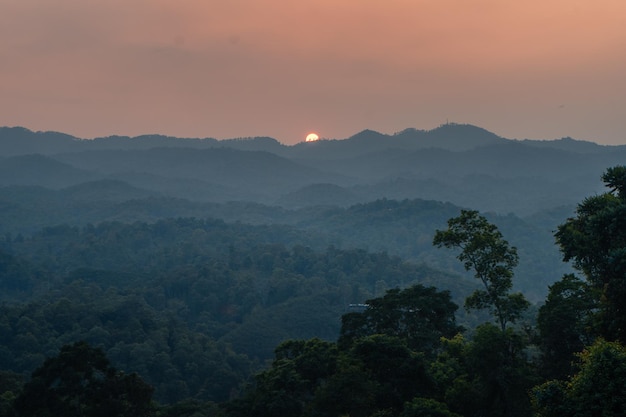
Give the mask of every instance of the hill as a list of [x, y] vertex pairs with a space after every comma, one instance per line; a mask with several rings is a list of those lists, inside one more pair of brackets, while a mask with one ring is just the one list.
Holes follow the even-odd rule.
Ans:
[[99, 177], [97, 173], [70, 165], [49, 157], [38, 154], [28, 154], [0, 159], [0, 186], [25, 185], [42, 186], [52, 188], [59, 188], [71, 185], [75, 185], [85, 181], [90, 181]]

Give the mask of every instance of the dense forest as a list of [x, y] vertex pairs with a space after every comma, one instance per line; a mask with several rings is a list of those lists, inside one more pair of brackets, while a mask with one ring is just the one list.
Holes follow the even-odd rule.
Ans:
[[[626, 371], [623, 299], [626, 192], [626, 167], [616, 166], [601, 174], [602, 191], [569, 205], [560, 205], [526, 214], [481, 212], [448, 202], [416, 198], [381, 198], [366, 202], [293, 206], [293, 193], [284, 205], [241, 200], [223, 201], [194, 200], [138, 188], [122, 180], [86, 175], [75, 185], [11, 182], [0, 189], [0, 416], [250, 416], [539, 416], [620, 415], [626, 405], [622, 392]], [[66, 162], [74, 159], [75, 138], [61, 136], [63, 154], [50, 151], [21, 160], [51, 163], [50, 154]], [[277, 148], [276, 155], [293, 153], [301, 160], [322, 158], [302, 149]], [[370, 131], [352, 139], [371, 149], [379, 138]], [[276, 146], [273, 141], [233, 141], [233, 147]], [[7, 155], [0, 167], [6, 172], [18, 156]], [[501, 139], [473, 131], [486, 145]], [[308, 188], [309, 196], [329, 191], [328, 185]], [[416, 132], [404, 132], [393, 140], [410, 142]], [[99, 141], [100, 151], [116, 149], [109, 141]], [[157, 138], [163, 150], [173, 144], [170, 138]], [[133, 152], [152, 148], [136, 140]], [[348, 144], [331, 143], [338, 152]], [[189, 149], [207, 144], [193, 140]], [[113, 143], [129, 143], [127, 138], [117, 138]], [[547, 144], [531, 144], [541, 150]]]
[[[20, 372], [31, 371], [34, 366], [70, 340], [83, 340], [104, 348], [108, 356], [119, 366], [139, 372], [155, 385], [157, 398], [175, 402], [187, 396], [224, 400], [242, 379], [272, 356], [274, 347], [284, 339], [318, 337], [333, 341], [339, 333], [339, 319], [350, 305], [360, 303], [389, 289], [420, 282], [452, 288], [460, 295], [472, 288], [472, 282], [457, 282], [454, 276], [420, 264], [408, 263], [384, 253], [373, 253], [358, 249], [341, 250], [331, 246], [319, 251], [291, 242], [293, 230], [225, 223], [217, 220], [173, 219], [152, 223], [108, 223], [80, 228], [66, 226], [50, 227], [31, 237], [5, 241], [2, 250], [2, 293], [5, 301], [22, 300], [21, 304], [5, 303], [2, 308], [4, 367]], [[194, 362], [194, 375], [185, 367]]]

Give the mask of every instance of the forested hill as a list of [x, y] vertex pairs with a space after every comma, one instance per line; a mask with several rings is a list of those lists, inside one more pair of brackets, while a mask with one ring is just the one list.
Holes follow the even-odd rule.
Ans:
[[338, 335], [341, 315], [347, 312], [350, 304], [358, 304], [389, 289], [419, 283], [450, 289], [457, 300], [475, 288], [475, 282], [382, 253], [373, 253], [360, 249], [341, 249], [331, 246], [318, 250], [297, 243], [306, 241], [314, 246], [324, 246], [324, 242], [288, 227], [229, 224], [217, 220], [171, 219], [152, 223], [105, 223], [83, 227], [60, 226], [47, 228], [29, 238], [5, 239], [0, 250], [0, 292], [4, 301], [0, 309], [0, 369], [28, 373], [67, 343], [81, 339], [101, 347], [119, 369], [137, 372], [156, 388], [156, 398], [166, 403], [189, 399], [225, 401], [254, 370], [258, 370], [280, 342], [288, 339], [317, 337], [333, 341]]
[[[187, 398], [222, 401], [230, 397], [253, 372], [261, 368], [280, 341], [316, 337], [334, 341], [338, 334], [341, 315], [349, 311], [349, 306], [383, 294], [385, 290], [419, 283], [450, 291], [458, 305], [477, 286], [473, 278], [461, 273], [453, 254], [432, 248], [434, 229], [444, 227], [447, 219], [458, 214], [461, 208], [448, 203], [420, 200], [381, 200], [348, 208], [332, 207], [289, 210], [248, 203], [200, 203], [149, 196], [133, 200], [124, 200], [138, 191], [115, 182], [99, 184], [98, 201], [88, 187], [79, 186], [57, 191], [40, 188], [14, 187], [5, 190], [0, 238], [0, 334], [3, 341], [1, 368], [27, 374], [65, 344], [82, 339], [102, 348], [117, 368], [138, 373], [156, 387], [155, 398], [166, 404]], [[559, 221], [559, 213], [529, 223], [514, 216], [489, 216], [520, 249], [521, 262], [514, 281], [534, 302], [542, 299], [549, 284], [559, 278], [562, 266], [547, 225]], [[458, 311], [458, 323], [472, 327], [483, 319]], [[29, 223], [29, 234], [9, 230], [22, 222]]]
[[[79, 227], [104, 222], [153, 222], [170, 218], [214, 218], [229, 222], [265, 225], [263, 235], [270, 235], [281, 230], [290, 230], [288, 236], [299, 236], [281, 243], [301, 244], [320, 250], [332, 245], [342, 248], [357, 248], [376, 252], [383, 251], [413, 262], [423, 263], [462, 274], [462, 270], [451, 254], [436, 250], [432, 245], [432, 238], [436, 229], [445, 227], [446, 220], [457, 215], [461, 208], [452, 204], [426, 200], [379, 200], [364, 204], [357, 204], [346, 208], [329, 206], [289, 209], [245, 202], [217, 203], [202, 203], [156, 196], [118, 181], [101, 181], [67, 188], [58, 191], [36, 187], [0, 187], [0, 213], [4, 221], [0, 223], [0, 234], [14, 238], [38, 233], [43, 228], [65, 224]], [[570, 209], [562, 208], [529, 218], [520, 218], [514, 215], [500, 216], [491, 213], [488, 217], [501, 228], [508, 240], [520, 250], [521, 258], [517, 273], [516, 287], [524, 291], [532, 301], [541, 300], [546, 294], [547, 286], [570, 269], [562, 261], [554, 242], [553, 229], [572, 213]]]
[[586, 196], [601, 191], [600, 175], [605, 168], [621, 163], [626, 157], [625, 146], [602, 146], [569, 138], [541, 141], [505, 139], [476, 126], [447, 124], [429, 131], [410, 129], [391, 135], [366, 130], [342, 140], [325, 140], [288, 146], [268, 137], [226, 140], [177, 138], [154, 135], [134, 137], [109, 137], [86, 140], [55, 132], [33, 132], [23, 128], [0, 128], [0, 186], [27, 185], [60, 189], [83, 182], [115, 179], [158, 195], [206, 202], [248, 201], [291, 208], [296, 208], [326, 204], [347, 206], [383, 198], [400, 200], [418, 198], [452, 202], [457, 205], [481, 210], [526, 215], [564, 205], [572, 206]]

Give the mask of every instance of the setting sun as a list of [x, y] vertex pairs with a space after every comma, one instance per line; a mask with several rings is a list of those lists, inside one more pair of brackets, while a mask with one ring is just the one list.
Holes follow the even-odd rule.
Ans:
[[311, 142], [319, 140], [319, 136], [315, 133], [309, 133], [306, 137], [306, 142]]

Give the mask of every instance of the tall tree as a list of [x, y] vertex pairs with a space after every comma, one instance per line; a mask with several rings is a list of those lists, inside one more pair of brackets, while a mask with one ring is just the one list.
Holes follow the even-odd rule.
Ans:
[[488, 309], [498, 322], [502, 331], [506, 330], [507, 323], [514, 323], [528, 307], [529, 303], [521, 293], [510, 294], [512, 286], [513, 269], [518, 263], [518, 257], [516, 248], [509, 245], [495, 225], [489, 223], [487, 219], [474, 210], [462, 210], [459, 216], [448, 220], [448, 230], [437, 230], [432, 243], [438, 247], [461, 249], [457, 257], [463, 264], [467, 271], [473, 270], [476, 278], [480, 280], [483, 285], [483, 290], [477, 290], [465, 300], [466, 309]]
[[562, 252], [564, 261], [572, 261], [574, 266], [584, 274], [587, 280], [600, 294], [600, 311], [598, 315], [599, 330], [606, 339], [626, 343], [626, 306], [623, 302], [626, 297], [626, 166], [618, 166], [607, 169], [602, 177], [603, 182], [611, 191], [587, 198], [577, 206], [576, 217], [568, 218], [565, 223], [559, 226], [555, 236]]

